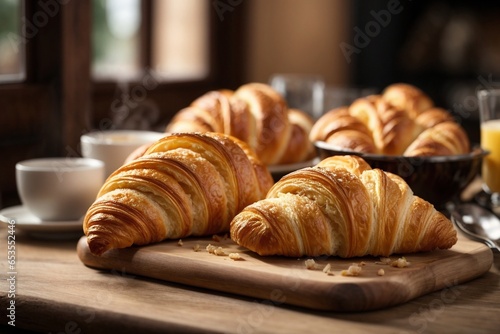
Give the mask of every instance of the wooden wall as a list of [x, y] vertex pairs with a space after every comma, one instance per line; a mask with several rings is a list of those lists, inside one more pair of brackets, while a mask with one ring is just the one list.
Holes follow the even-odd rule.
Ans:
[[327, 83], [340, 86], [348, 84], [349, 79], [349, 65], [343, 55], [339, 45], [343, 41], [347, 41], [349, 37], [349, 2], [341, 0], [271, 0], [253, 0], [249, 2], [246, 36], [246, 66], [244, 70], [246, 81], [252, 81], [267, 82], [273, 73], [294, 73], [317, 74], [321, 75]]

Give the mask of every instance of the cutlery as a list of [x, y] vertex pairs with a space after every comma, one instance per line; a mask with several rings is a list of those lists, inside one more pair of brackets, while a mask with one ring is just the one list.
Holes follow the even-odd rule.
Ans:
[[460, 230], [473, 239], [483, 242], [491, 248], [496, 249], [500, 252], [500, 219], [492, 212], [476, 204], [470, 203], [463, 203], [456, 206], [450, 210], [451, 220]]

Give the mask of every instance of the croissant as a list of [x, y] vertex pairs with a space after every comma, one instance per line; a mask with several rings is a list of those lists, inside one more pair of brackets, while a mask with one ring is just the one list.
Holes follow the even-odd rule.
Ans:
[[236, 91], [226, 90], [211, 91], [194, 100], [190, 106], [179, 111], [172, 119], [166, 127], [166, 132], [172, 133], [179, 132], [215, 132], [224, 133], [235, 137], [245, 142], [254, 150], [261, 161], [265, 164], [270, 165], [291, 163], [304, 161], [314, 156], [314, 147], [309, 139], [309, 133], [314, 122], [306, 113], [295, 109], [289, 109], [283, 97], [268, 85], [260, 83], [249, 83], [241, 86]]
[[377, 149], [376, 153], [381, 153], [391, 155], [396, 155], [404, 150], [416, 137], [421, 130], [416, 122], [411, 119], [408, 113], [401, 109], [390, 104], [380, 95], [373, 95], [365, 98], [360, 98], [353, 102], [349, 108], [349, 113], [366, 124], [372, 133]]
[[[470, 153], [470, 144], [466, 132], [453, 118], [450, 113], [441, 108], [434, 107], [431, 99], [416, 87], [406, 84], [395, 84], [386, 88], [381, 95], [372, 95], [355, 100], [351, 105], [330, 110], [317, 120], [310, 132], [310, 141], [322, 141], [332, 145], [339, 149], [349, 150], [364, 153], [391, 155], [453, 155]], [[439, 126], [439, 131], [446, 131], [446, 144], [443, 144], [444, 140], [438, 136], [434, 127], [442, 123], [450, 123], [454, 125]], [[429, 149], [430, 146], [439, 146], [435, 149]]]
[[288, 117], [291, 127], [291, 133], [288, 142], [279, 162], [279, 164], [289, 164], [297, 162], [305, 161], [312, 158], [314, 154], [312, 143], [309, 139], [309, 135], [313, 125], [313, 122], [307, 114], [297, 109], [288, 109]]
[[110, 249], [121, 248], [158, 242], [165, 239], [209, 235], [228, 231], [231, 219], [246, 206], [264, 197], [274, 182], [266, 166], [262, 164], [253, 151], [243, 142], [230, 136], [216, 133], [182, 133], [169, 135], [149, 146], [143, 155], [125, 164], [110, 175], [100, 190], [95, 201], [88, 210], [84, 218], [83, 227], [90, 250], [94, 254], [99, 255]]
[[431, 128], [440, 123], [447, 122], [454, 122], [454, 119], [451, 114], [444, 109], [435, 107], [433, 107], [419, 113], [419, 115], [415, 118], [415, 122], [425, 129]]
[[248, 206], [230, 222], [230, 236], [236, 243], [261, 255], [280, 255], [293, 257], [331, 255], [347, 258], [367, 255], [380, 256], [388, 256], [395, 253], [408, 253], [450, 248], [457, 242], [456, 232], [451, 222], [428, 202], [414, 195], [403, 179], [396, 175], [377, 169], [372, 169], [362, 158], [354, 156], [335, 156], [323, 160], [315, 166], [295, 171], [284, 177], [272, 187], [265, 198]]
[[429, 128], [420, 134], [416, 140], [406, 149], [403, 155], [408, 156], [441, 156], [462, 154], [465, 152], [469, 152], [470, 146], [467, 135], [464, 130], [464, 129], [454, 122], [447, 121], [438, 124], [433, 127]]
[[422, 90], [412, 85], [404, 83], [397, 83], [389, 86], [383, 91], [383, 96], [385, 100], [396, 107], [406, 110], [410, 115], [413, 118], [417, 117], [421, 112], [433, 107], [434, 103]]
[[350, 114], [347, 107], [341, 107], [333, 109], [326, 113], [321, 118], [321, 122], [319, 121], [314, 124], [310, 132], [310, 137], [311, 141], [324, 141], [340, 149], [347, 149], [358, 152], [367, 153], [371, 153], [376, 152], [376, 148], [374, 140], [370, 131], [365, 123]]

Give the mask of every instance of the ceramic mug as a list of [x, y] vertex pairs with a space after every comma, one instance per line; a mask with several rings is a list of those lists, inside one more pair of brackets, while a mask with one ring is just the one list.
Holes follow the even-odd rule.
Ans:
[[16, 164], [16, 185], [22, 203], [32, 214], [44, 221], [78, 220], [83, 216], [95, 199], [98, 192], [104, 181], [104, 162], [95, 159], [81, 158], [62, 158], [41, 158], [22, 161]]
[[105, 165], [105, 175], [107, 177], [124, 164], [128, 156], [138, 148], [146, 144], [155, 142], [166, 135], [166, 133], [140, 130], [106, 130], [104, 131], [95, 131], [82, 135], [80, 139], [82, 154], [83, 157], [97, 159], [103, 161]]

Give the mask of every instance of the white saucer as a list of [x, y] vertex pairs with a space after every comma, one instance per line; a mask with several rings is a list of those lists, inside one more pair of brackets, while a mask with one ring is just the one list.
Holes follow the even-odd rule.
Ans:
[[7, 208], [0, 211], [0, 220], [8, 224], [13, 221], [15, 222], [15, 231], [22, 231], [36, 237], [47, 239], [59, 239], [74, 238], [83, 235], [82, 220], [66, 221], [43, 221], [29, 212], [27, 208], [21, 205]]

